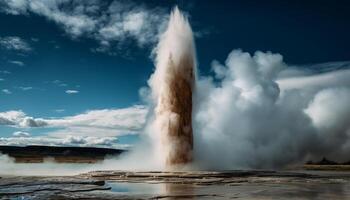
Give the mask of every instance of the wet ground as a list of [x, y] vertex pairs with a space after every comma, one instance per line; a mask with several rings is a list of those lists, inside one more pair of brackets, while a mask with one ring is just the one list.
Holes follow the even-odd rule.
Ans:
[[350, 199], [350, 173], [346, 172], [306, 171], [291, 172], [259, 171], [236, 171], [214, 172], [139, 172], [113, 171], [97, 171], [70, 177], [3, 177], [0, 181], [0, 197], [3, 199]]

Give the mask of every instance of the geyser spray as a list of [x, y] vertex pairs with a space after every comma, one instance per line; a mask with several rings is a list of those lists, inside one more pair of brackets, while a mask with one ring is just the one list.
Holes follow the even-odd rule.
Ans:
[[192, 161], [193, 142], [192, 119], [192, 97], [195, 80], [195, 68], [196, 64], [195, 49], [192, 30], [186, 17], [176, 7], [171, 14], [168, 26], [166, 30], [161, 37], [156, 50], [157, 55], [156, 60], [156, 69], [150, 80], [150, 84], [154, 101], [156, 105], [155, 110], [155, 118], [153, 126], [159, 140], [157, 151], [160, 156], [160, 160], [167, 169], [170, 169], [180, 165], [186, 164]]

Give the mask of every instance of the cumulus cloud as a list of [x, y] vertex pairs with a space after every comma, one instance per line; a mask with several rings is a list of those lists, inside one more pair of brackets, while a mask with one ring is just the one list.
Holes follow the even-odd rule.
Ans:
[[39, 118], [35, 118], [27, 116], [24, 112], [20, 111], [9, 111], [5, 112], [0, 112], [0, 125], [4, 125], [18, 127], [38, 127], [47, 126], [47, 124], [44, 119]]
[[31, 51], [32, 49], [28, 43], [23, 39], [19, 37], [15, 36], [9, 36], [7, 37], [0, 37], [0, 46], [5, 49], [10, 50], [20, 51], [25, 52]]
[[[214, 76], [198, 77], [194, 110], [195, 148], [196, 164], [202, 168], [221, 169], [244, 168], [274, 168], [297, 162], [303, 162], [307, 159], [319, 159], [324, 156], [337, 161], [344, 161], [349, 160], [348, 153], [350, 149], [350, 136], [349, 132], [350, 116], [350, 90], [350, 83], [342, 76], [348, 71], [334, 72], [330, 71], [319, 73], [312, 72], [308, 69], [300, 69], [301, 73], [290, 74], [281, 78], [280, 74], [292, 69], [283, 60], [282, 55], [269, 53], [257, 52], [253, 55], [234, 49], [227, 58], [225, 64], [221, 64], [217, 61], [212, 64]], [[304, 79], [306, 75], [313, 81], [307, 82], [299, 81]], [[295, 81], [289, 81], [292, 75]]]
[[80, 92], [77, 90], [66, 90], [65, 93], [70, 94], [76, 94]]
[[30, 137], [29, 133], [23, 132], [15, 132], [13, 135], [16, 137], [0, 137], [0, 145], [22, 146], [31, 145], [36, 145], [59, 146], [71, 146], [92, 147], [96, 147], [119, 148], [127, 148], [130, 146], [126, 145], [118, 144], [118, 139], [115, 137], [80, 136], [67, 135], [63, 137], [58, 137], [42, 136]]
[[135, 134], [142, 130], [146, 120], [147, 108], [143, 106], [134, 106], [129, 108], [117, 109], [92, 110], [81, 114], [59, 118], [52, 118], [46, 119], [27, 116], [23, 111], [14, 111], [0, 112], [0, 125], [5, 125], [20, 128], [45, 127], [64, 128], [50, 133], [54, 135], [62, 135], [66, 134], [77, 135], [95, 135], [97, 132], [102, 134], [109, 135]]
[[150, 8], [142, 4], [130, 1], [113, 0], [108, 2], [100, 0], [74, 1], [72, 0], [54, 0], [50, 1], [32, 0], [11, 0], [0, 2], [1, 11], [13, 15], [25, 15], [36, 14], [56, 23], [68, 34], [74, 38], [85, 36], [96, 39], [100, 43], [100, 47], [96, 48], [95, 51], [107, 51], [113, 46], [112, 42], [122, 43], [130, 39], [136, 41], [139, 46], [143, 46], [156, 41], [160, 31], [166, 22], [168, 17], [164, 10], [160, 8]]
[[22, 131], [17, 131], [13, 133], [13, 137], [4, 137], [0, 138], [0, 145], [14, 145], [18, 146], [33, 145], [67, 146], [91, 146], [117, 148], [127, 148], [130, 146], [117, 143], [117, 136], [132, 134], [137, 134], [142, 130], [146, 120], [147, 108], [143, 106], [134, 106], [129, 108], [119, 109], [91, 110], [79, 115], [58, 118], [45, 119], [41, 118], [36, 118], [28, 116], [23, 111], [16, 111], [0, 112], [0, 125], [7, 126], [11, 126], [17, 128], [25, 128], [30, 130], [30, 128], [50, 128], [42, 131], [45, 132], [44, 136], [31, 137], [29, 133]]

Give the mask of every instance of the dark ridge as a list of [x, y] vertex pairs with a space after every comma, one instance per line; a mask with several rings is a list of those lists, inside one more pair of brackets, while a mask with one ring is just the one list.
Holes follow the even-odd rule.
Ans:
[[311, 165], [350, 165], [350, 161], [348, 161], [343, 163], [339, 163], [326, 159], [328, 158], [323, 157], [320, 161], [314, 162], [315, 161], [310, 161], [306, 162], [306, 164]]
[[126, 150], [118, 149], [103, 148], [91, 147], [72, 147], [50, 146], [0, 146], [0, 153], [5, 154], [15, 159], [16, 162], [23, 163], [34, 163], [43, 162], [45, 158], [53, 158], [56, 162], [83, 163], [93, 163], [102, 160], [107, 156], [118, 156]]

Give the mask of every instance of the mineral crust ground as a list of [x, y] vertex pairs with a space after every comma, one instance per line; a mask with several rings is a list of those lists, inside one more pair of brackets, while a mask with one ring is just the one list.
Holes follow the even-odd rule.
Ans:
[[211, 172], [201, 171], [179, 172], [166, 172], [154, 171], [142, 172], [120, 171], [95, 171], [75, 176], [35, 177], [24, 176], [20, 177], [10, 176], [5, 176], [0, 179], [0, 199], [103, 199], [107, 200], [112, 199], [226, 199], [350, 199], [350, 172], [328, 171], [232, 171]]

